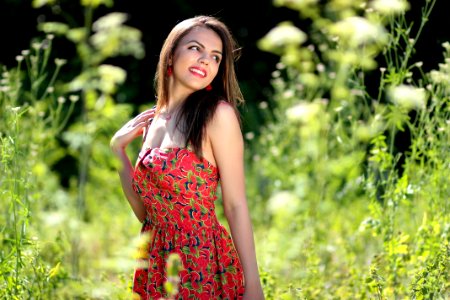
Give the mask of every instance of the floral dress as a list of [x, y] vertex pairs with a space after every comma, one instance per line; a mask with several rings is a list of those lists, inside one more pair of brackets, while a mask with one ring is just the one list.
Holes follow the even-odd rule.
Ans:
[[136, 268], [133, 283], [133, 291], [143, 299], [158, 299], [167, 297], [164, 285], [166, 278], [166, 262], [169, 254], [176, 253], [180, 255], [183, 267], [180, 273], [179, 292], [175, 299], [241, 299], [244, 291], [244, 283], [243, 270], [229, 232], [218, 221], [215, 210], [216, 193], [219, 181], [218, 169], [206, 160], [197, 156], [191, 149], [178, 147], [166, 149], [155, 148], [142, 150], [137, 161], [133, 178], [133, 187], [140, 196], [147, 210], [147, 216], [140, 233], [152, 232], [144, 264]]

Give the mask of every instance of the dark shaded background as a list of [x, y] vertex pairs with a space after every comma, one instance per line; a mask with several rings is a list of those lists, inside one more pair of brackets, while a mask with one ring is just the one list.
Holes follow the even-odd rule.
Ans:
[[[118, 102], [125, 102], [140, 105], [153, 101], [153, 77], [160, 49], [164, 39], [175, 24], [183, 19], [201, 14], [215, 15], [220, 18], [228, 25], [243, 49], [242, 56], [237, 65], [238, 76], [247, 102], [245, 112], [251, 115], [244, 124], [248, 130], [257, 130], [263, 121], [255, 108], [260, 101], [270, 101], [270, 77], [279, 58], [274, 55], [260, 51], [256, 46], [256, 41], [262, 37], [280, 21], [290, 20], [307, 32], [307, 22], [300, 20], [297, 12], [284, 8], [275, 8], [270, 0], [252, 1], [239, 0], [216, 1], [197, 0], [195, 1], [179, 0], [151, 2], [134, 0], [116, 0], [111, 8], [102, 7], [96, 10], [94, 19], [113, 11], [126, 12], [129, 16], [128, 25], [135, 27], [142, 31], [146, 55], [141, 61], [131, 57], [114, 58], [112, 63], [122, 66], [128, 73], [127, 81], [120, 89], [116, 97]], [[47, 8], [33, 9], [30, 1], [16, 0], [2, 0], [0, 12], [0, 27], [2, 31], [0, 53], [0, 63], [10, 67], [15, 66], [15, 57], [21, 50], [29, 48], [31, 39], [43, 35], [35, 29], [39, 21], [57, 21], [70, 22], [79, 27], [83, 20], [79, 1], [60, 1], [60, 11]], [[419, 42], [412, 61], [423, 61], [425, 71], [436, 68], [438, 63], [442, 61], [442, 43], [450, 40], [450, 17], [449, 0], [438, 0]], [[76, 55], [73, 45], [63, 39], [56, 39], [54, 46], [55, 56], [70, 59]], [[426, 0], [410, 0], [411, 7], [406, 17], [417, 25], [420, 23], [420, 11]], [[75, 61], [72, 66], [65, 66], [63, 75], [69, 80], [78, 71]], [[374, 87], [378, 87], [378, 83], [373, 82]]]

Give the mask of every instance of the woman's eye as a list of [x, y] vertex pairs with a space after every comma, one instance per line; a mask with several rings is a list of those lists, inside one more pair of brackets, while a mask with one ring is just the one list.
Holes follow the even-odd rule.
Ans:
[[[189, 46], [188, 49], [191, 50], [197, 51], [201, 51], [201, 48], [200, 47], [196, 45], [191, 45], [193, 46]], [[214, 55], [213, 54], [212, 59], [218, 63], [221, 61], [221, 56], [217, 55]]]

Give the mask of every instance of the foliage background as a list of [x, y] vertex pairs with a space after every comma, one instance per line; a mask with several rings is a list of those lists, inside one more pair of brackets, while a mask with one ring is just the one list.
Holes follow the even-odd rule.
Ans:
[[[373, 52], [366, 61], [374, 60], [377, 66], [367, 67], [350, 58], [356, 53], [362, 62], [366, 54], [350, 43], [339, 44], [318, 28], [332, 28], [350, 14], [357, 13], [369, 18], [359, 5], [366, 1], [320, 1], [298, 1], [298, 8], [276, 7], [268, 1], [242, 7], [234, 0], [223, 3], [167, 1], [149, 10], [137, 2], [115, 1], [51, 2], [35, 0], [36, 9], [26, 1], [9, 1], [2, 3], [1, 20], [6, 39], [15, 41], [2, 48], [2, 71], [0, 87], [1, 175], [0, 261], [1, 297], [8, 299], [130, 299], [129, 289], [140, 227], [124, 201], [116, 172], [117, 164], [109, 150], [109, 138], [130, 116], [150, 105], [152, 97], [152, 79], [159, 49], [166, 34], [178, 20], [200, 13], [217, 14], [228, 24], [245, 50], [237, 69], [247, 102], [243, 110], [247, 146], [248, 196], [255, 227], [258, 254], [266, 298], [273, 299], [444, 299], [449, 296], [449, 164], [449, 67], [450, 51], [444, 43], [449, 40], [446, 1], [413, 1], [404, 18], [370, 20], [389, 29], [389, 39], [377, 45], [365, 40]], [[264, 47], [260, 40], [282, 20], [290, 20], [310, 38], [306, 44], [297, 30], [286, 36], [279, 49], [268, 38]], [[114, 15], [91, 28], [92, 23], [112, 11], [128, 12], [128, 20]], [[63, 24], [47, 27], [48, 36], [36, 28], [45, 21], [58, 21]], [[427, 18], [421, 19], [423, 7], [435, 6]], [[396, 88], [405, 86], [409, 94], [401, 99]], [[417, 41], [415, 35], [424, 20], [426, 25]], [[128, 149], [132, 157], [139, 148], [137, 142]], [[287, 47], [293, 36], [299, 37], [293, 47]], [[346, 37], [341, 30], [334, 28], [343, 42]], [[336, 47], [339, 55], [327, 55]], [[344, 74], [341, 82], [332, 74]], [[219, 202], [218, 213], [223, 220]]]

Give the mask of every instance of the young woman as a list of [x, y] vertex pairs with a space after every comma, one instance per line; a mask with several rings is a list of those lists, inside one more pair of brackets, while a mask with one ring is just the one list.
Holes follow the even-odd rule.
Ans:
[[[152, 232], [145, 267], [135, 269], [133, 291], [140, 295], [142, 299], [158, 299], [166, 296], [164, 288], [166, 259], [170, 253], [178, 253], [181, 257], [183, 266], [177, 299], [264, 299], [257, 265], [252, 227], [246, 199], [243, 158], [244, 148], [239, 116], [237, 106], [243, 99], [233, 66], [239, 50], [227, 26], [216, 18], [208, 16], [198, 16], [178, 23], [169, 34], [162, 48], [155, 78], [157, 98], [156, 106], [138, 115], [122, 127], [111, 140], [111, 148], [123, 165], [119, 173], [123, 190], [137, 218], [143, 223], [142, 232]], [[141, 136], [145, 140], [134, 168], [124, 149], [134, 139]], [[218, 222], [215, 211], [216, 194], [219, 184], [226, 218], [231, 232]]]

